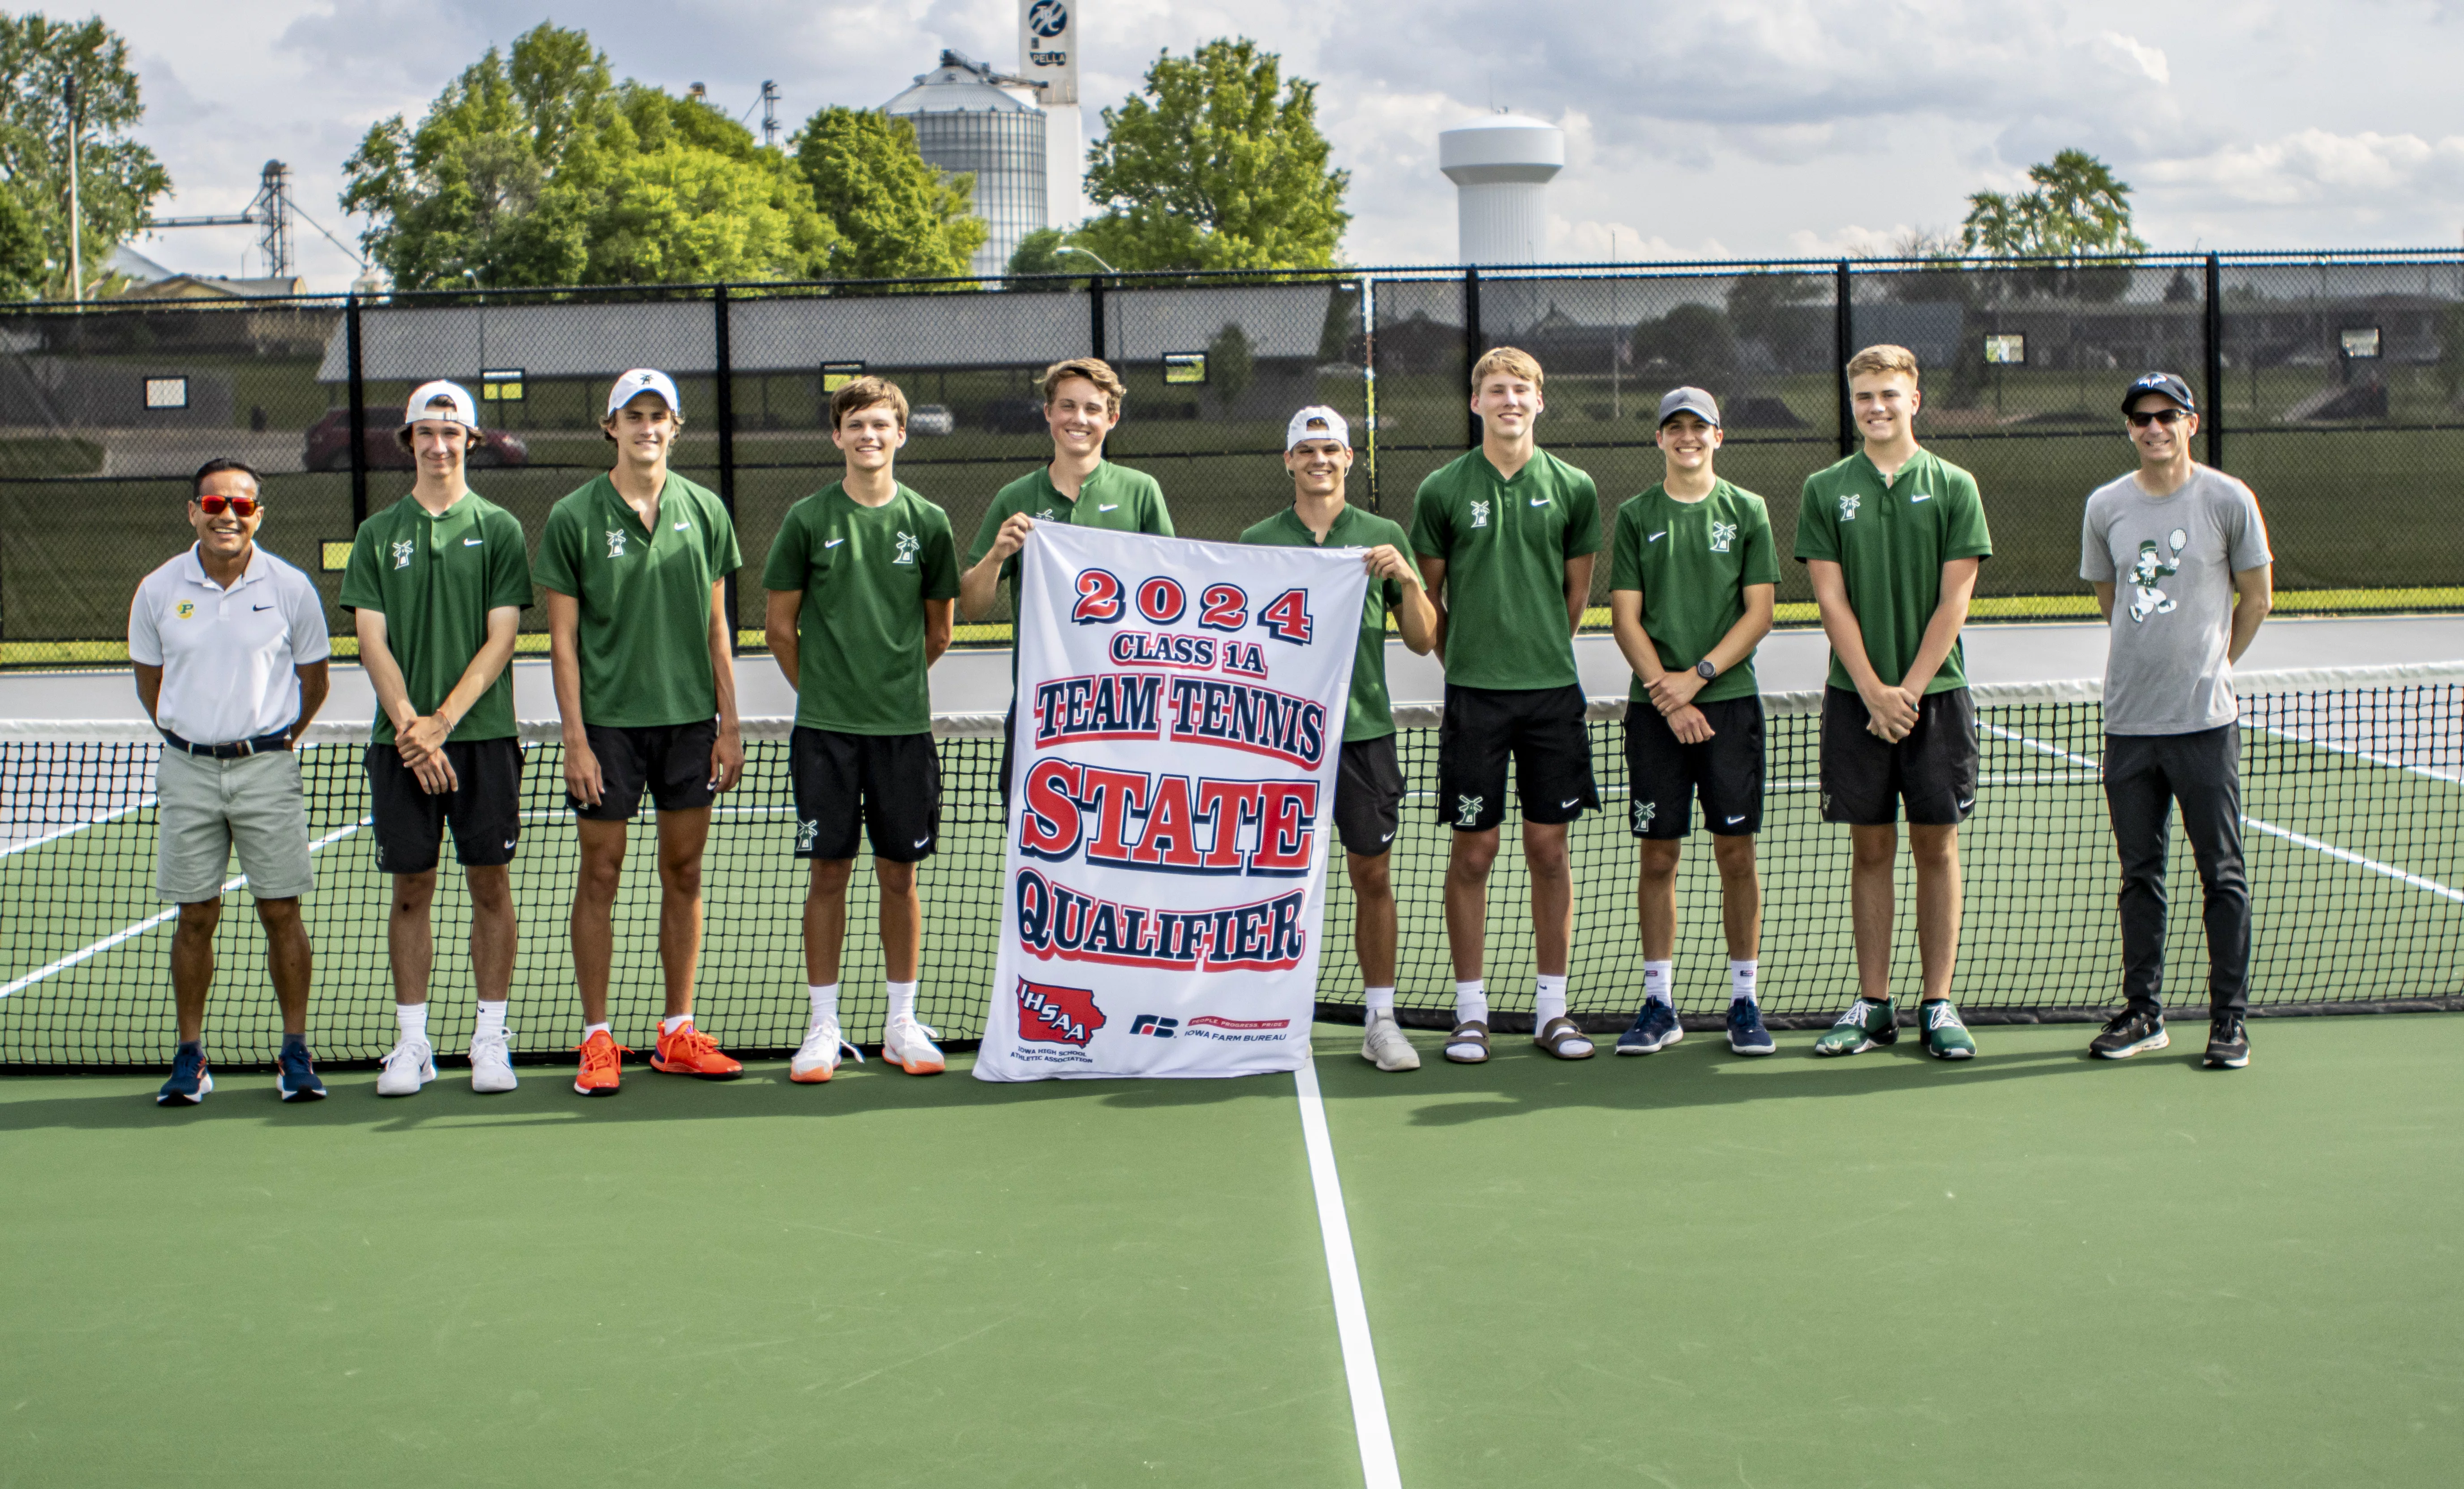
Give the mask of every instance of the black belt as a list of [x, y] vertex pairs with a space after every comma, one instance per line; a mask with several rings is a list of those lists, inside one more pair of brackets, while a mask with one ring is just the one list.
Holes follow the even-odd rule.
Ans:
[[287, 751], [292, 747], [288, 731], [279, 731], [251, 739], [222, 744], [201, 744], [188, 741], [164, 729], [161, 734], [168, 746], [192, 755], [219, 759], [245, 757], [263, 753]]

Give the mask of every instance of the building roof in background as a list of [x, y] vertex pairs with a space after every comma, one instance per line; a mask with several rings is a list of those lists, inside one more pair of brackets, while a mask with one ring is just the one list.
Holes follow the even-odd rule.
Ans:
[[883, 112], [892, 115], [955, 112], [1025, 112], [1038, 110], [1039, 85], [1000, 72], [955, 50], [944, 50], [935, 70], [915, 77], [914, 85], [883, 105]]
[[116, 249], [104, 267], [107, 273], [115, 274], [141, 284], [156, 283], [174, 277], [175, 273], [122, 244]]
[[305, 293], [305, 279], [297, 276], [247, 278], [227, 278], [201, 274], [172, 274], [155, 280], [134, 284], [115, 297], [122, 299], [170, 299], [231, 297], [269, 298], [295, 296]]

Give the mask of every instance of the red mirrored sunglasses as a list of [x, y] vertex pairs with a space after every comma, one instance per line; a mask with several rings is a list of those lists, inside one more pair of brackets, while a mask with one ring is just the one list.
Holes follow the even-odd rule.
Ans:
[[256, 499], [245, 496], [226, 496], [215, 494], [193, 498], [208, 516], [221, 515], [226, 510], [242, 518], [253, 516], [258, 512], [260, 504]]

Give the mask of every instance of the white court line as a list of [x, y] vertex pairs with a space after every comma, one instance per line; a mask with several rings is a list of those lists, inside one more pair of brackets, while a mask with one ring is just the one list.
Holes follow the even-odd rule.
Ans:
[[147, 796], [141, 800], [87, 821], [75, 823], [28, 841], [0, 847], [0, 858], [35, 848], [110, 821], [155, 804], [155, 797]]
[[2403, 771], [2449, 785], [2463, 783], [2455, 774], [2435, 768], [2410, 764], [2402, 760], [2358, 748], [2307, 737], [2279, 727], [2258, 726], [2260, 731], [2281, 739], [2307, 747], [2348, 755], [2389, 769]]
[[1366, 1489], [1400, 1489], [1400, 1480], [1341, 1190], [1313, 1062], [1307, 1054], [1296, 1074], [1297, 1096], [1325, 1252]]
[[[2241, 821], [2263, 832], [2459, 904], [2464, 904], [2464, 892], [2438, 882], [2375, 860], [2353, 851], [2269, 822], [2244, 813]], [[2093, 769], [2097, 762], [1997, 726], [1981, 724], [1984, 730], [2032, 749]]]
[[[127, 927], [32, 973], [0, 986], [1, 1000], [176, 918], [181, 908], [176, 906]], [[309, 853], [315, 853], [367, 825], [372, 819], [364, 818], [310, 843]], [[226, 893], [246, 884], [246, 875], [233, 876], [221, 887]]]

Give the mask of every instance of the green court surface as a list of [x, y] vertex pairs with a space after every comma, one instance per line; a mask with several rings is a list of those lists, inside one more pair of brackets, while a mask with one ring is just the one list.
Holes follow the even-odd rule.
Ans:
[[[0, 1242], [0, 1483], [710, 1484], [1355, 1485], [1364, 1481], [1293, 1079], [987, 1087], [958, 1060], [936, 1081], [866, 1065], [823, 1087], [792, 1087], [775, 1063], [721, 1086], [630, 1074], [620, 1097], [584, 1104], [554, 1068], [528, 1068], [518, 1094], [476, 1099], [453, 1072], [415, 1100], [381, 1104], [365, 1072], [337, 1074], [330, 1102], [283, 1107], [261, 1074], [231, 1074], [201, 1109], [157, 1110], [148, 1076], [18, 1076], [0, 1082], [0, 1164], [14, 1181]], [[2448, 1282], [2464, 1244], [2464, 1018], [2423, 1016], [2261, 1021], [2248, 1071], [2197, 1070], [2195, 1018], [2173, 1050], [2117, 1066], [2085, 1062], [2082, 1027], [1983, 1028], [1978, 1061], [1946, 1067], [1903, 1049], [1817, 1064], [1798, 1033], [1769, 1062], [1738, 1062], [1702, 1034], [1654, 1059], [1559, 1064], [1507, 1038], [1487, 1067], [1446, 1066], [1385, 1077], [1355, 1059], [1356, 1031], [1321, 1024], [1317, 1063], [1402, 1485], [2445, 1485], [2464, 1459], [2464, 1302]]]

